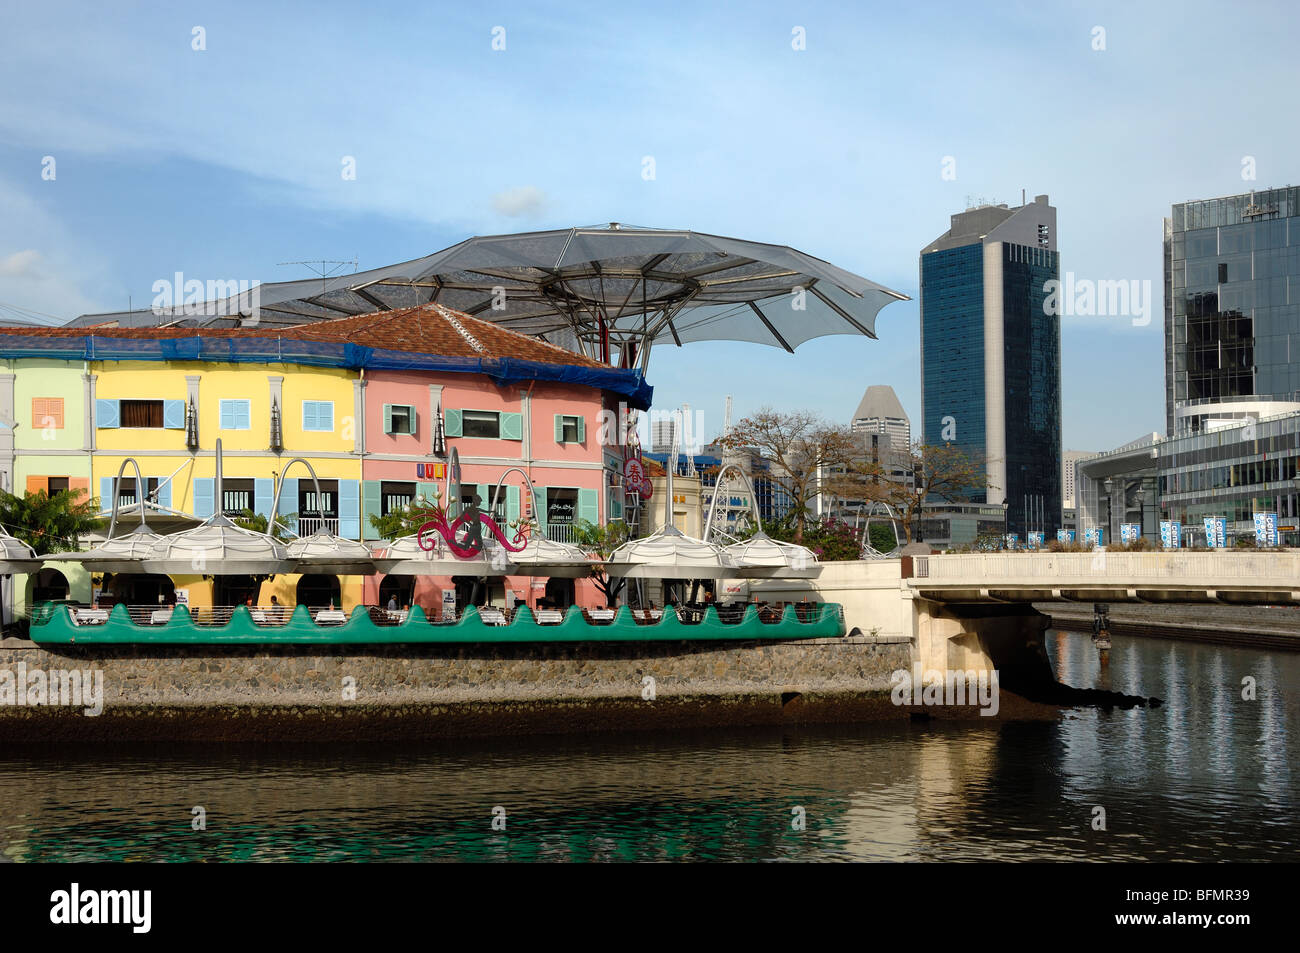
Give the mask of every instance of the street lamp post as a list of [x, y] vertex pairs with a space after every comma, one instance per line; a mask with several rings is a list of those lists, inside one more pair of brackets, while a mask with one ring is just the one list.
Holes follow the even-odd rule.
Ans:
[[1139, 508], [1139, 536], [1145, 536], [1145, 522], [1144, 503], [1146, 492], [1142, 486], [1135, 493], [1135, 498]]
[[1107, 527], [1107, 535], [1112, 541], [1114, 536], [1114, 498], [1116, 481], [1112, 478], [1107, 478], [1104, 483], [1107, 493], [1108, 514]]
[[1001, 540], [1001, 552], [1006, 550], [1009, 527], [1007, 522], [1009, 510], [1009, 501], [1004, 498], [1002, 504], [1004, 519], [1003, 528], [1003, 532]]

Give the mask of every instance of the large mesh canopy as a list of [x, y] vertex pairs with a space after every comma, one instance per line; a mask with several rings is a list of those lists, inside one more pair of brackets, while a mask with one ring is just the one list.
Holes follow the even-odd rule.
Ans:
[[[907, 296], [792, 248], [688, 231], [640, 228], [616, 225], [472, 238], [424, 258], [349, 275], [262, 284], [257, 289], [259, 324], [289, 325], [433, 302], [596, 355], [609, 346], [638, 345], [643, 362], [651, 344], [712, 340], [741, 340], [791, 349], [814, 337], [831, 334], [858, 334], [874, 337], [875, 316], [884, 305]], [[81, 316], [73, 324], [152, 325], [177, 321], [218, 326], [245, 325], [251, 298], [247, 293], [207, 304], [197, 316], [179, 308]]]

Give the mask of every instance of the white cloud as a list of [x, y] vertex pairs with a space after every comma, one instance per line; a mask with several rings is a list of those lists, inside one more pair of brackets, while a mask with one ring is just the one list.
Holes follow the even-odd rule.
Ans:
[[35, 279], [40, 277], [40, 273], [36, 266], [41, 259], [40, 253], [33, 249], [26, 249], [0, 258], [0, 277], [11, 278], [24, 278]]
[[545, 198], [541, 190], [534, 186], [524, 186], [505, 190], [494, 195], [492, 201], [493, 208], [500, 214], [510, 217], [535, 217], [543, 210]]

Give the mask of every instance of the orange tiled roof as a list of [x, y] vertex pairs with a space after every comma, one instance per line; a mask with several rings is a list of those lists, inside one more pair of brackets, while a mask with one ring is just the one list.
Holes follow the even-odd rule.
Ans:
[[198, 337], [225, 338], [272, 338], [356, 344], [378, 349], [473, 358], [513, 358], [537, 362], [609, 370], [608, 366], [572, 351], [434, 303], [397, 310], [358, 315], [288, 327], [268, 328], [159, 328], [0, 326], [0, 335], [57, 338], [79, 338], [87, 336], [149, 340]]

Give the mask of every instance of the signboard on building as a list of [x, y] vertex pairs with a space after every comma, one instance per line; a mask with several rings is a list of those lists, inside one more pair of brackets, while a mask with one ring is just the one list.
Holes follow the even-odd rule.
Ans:
[[1162, 520], [1160, 524], [1160, 535], [1162, 547], [1176, 549], [1181, 547], [1182, 525], [1180, 521]]
[[1121, 543], [1126, 544], [1133, 543], [1142, 537], [1142, 533], [1140, 524], [1132, 523], [1123, 523], [1121, 526]]
[[1206, 545], [1210, 548], [1222, 548], [1226, 546], [1226, 517], [1204, 517], [1203, 522], [1206, 535]]
[[457, 602], [455, 588], [442, 590], [442, 615], [443, 621], [455, 621], [456, 615]]
[[1276, 513], [1257, 512], [1253, 514], [1255, 530], [1255, 540], [1257, 546], [1274, 547], [1278, 546], [1278, 517]]

